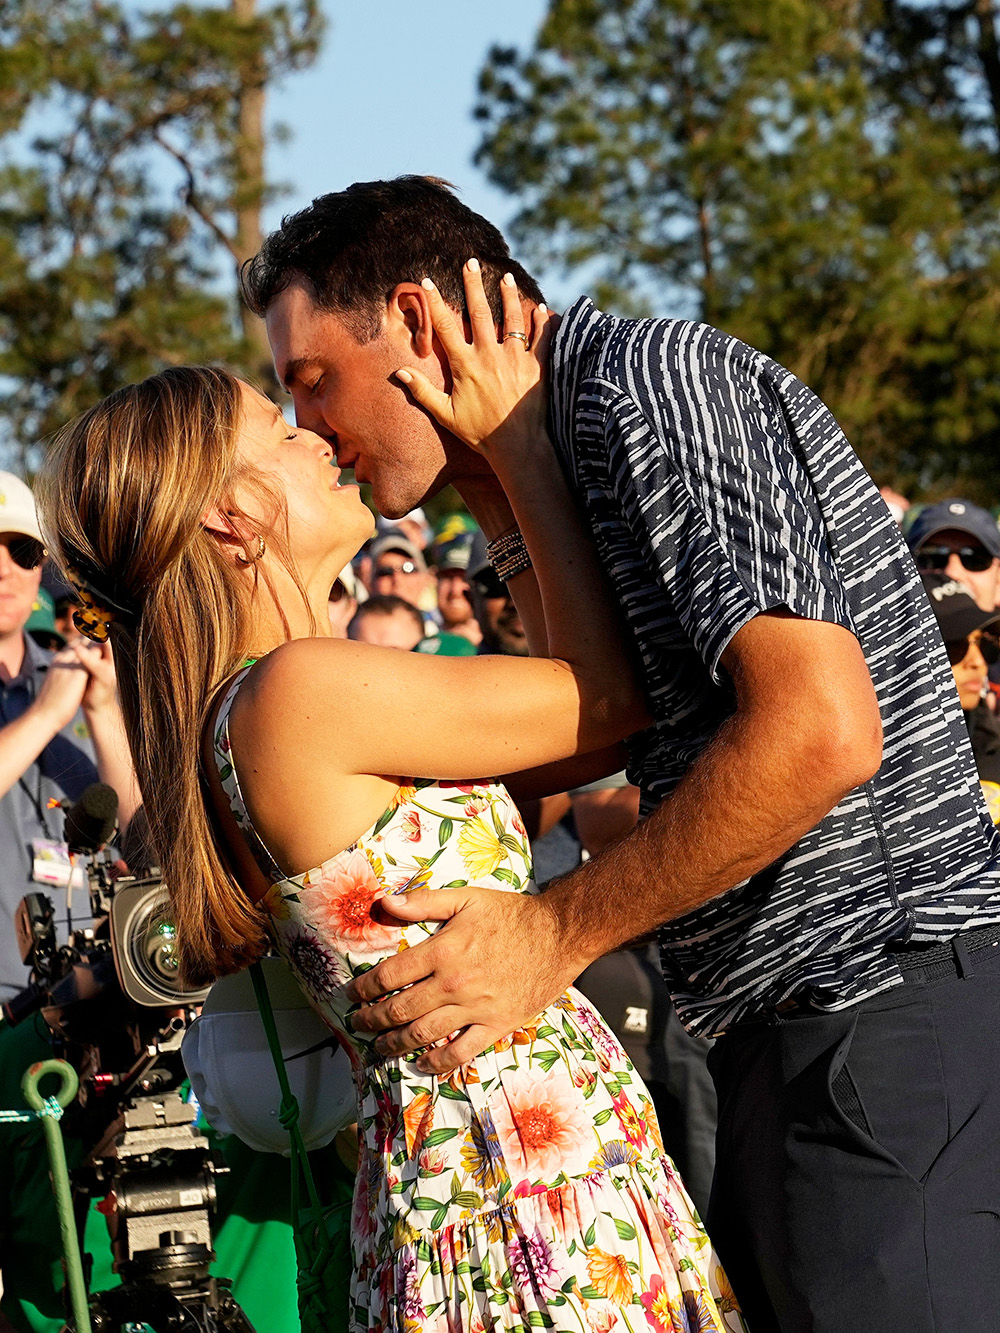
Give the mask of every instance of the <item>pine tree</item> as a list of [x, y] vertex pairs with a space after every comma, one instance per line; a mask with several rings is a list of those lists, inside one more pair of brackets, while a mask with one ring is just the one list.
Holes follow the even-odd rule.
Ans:
[[8, 451], [30, 466], [34, 446], [64, 421], [116, 387], [176, 362], [225, 360], [267, 384], [272, 372], [262, 326], [237, 303], [236, 269], [259, 246], [261, 207], [274, 191], [264, 180], [264, 98], [268, 83], [309, 63], [317, 52], [322, 26], [318, 0], [260, 6], [253, 0], [203, 4], [172, 3], [156, 9], [96, 0], [9, 0], [0, 13], [0, 133], [6, 150], [0, 168], [0, 418], [6, 419]]
[[565, 0], [553, 0], [531, 52], [494, 48], [481, 74], [478, 113], [485, 129], [477, 160], [522, 203], [513, 231], [536, 261], [582, 271], [607, 309], [699, 317], [733, 332], [787, 364], [828, 401], [876, 477], [924, 493], [959, 488], [989, 501], [1000, 495], [1000, 62], [992, 0], [930, 5], [919, 0]]

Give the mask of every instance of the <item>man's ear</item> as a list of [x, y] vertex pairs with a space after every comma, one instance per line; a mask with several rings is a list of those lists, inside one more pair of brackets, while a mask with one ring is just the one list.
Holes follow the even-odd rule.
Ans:
[[394, 288], [387, 303], [386, 320], [386, 331], [397, 340], [401, 339], [409, 343], [412, 354], [415, 358], [425, 359], [433, 354], [434, 335], [427, 293], [418, 283], [401, 283]]

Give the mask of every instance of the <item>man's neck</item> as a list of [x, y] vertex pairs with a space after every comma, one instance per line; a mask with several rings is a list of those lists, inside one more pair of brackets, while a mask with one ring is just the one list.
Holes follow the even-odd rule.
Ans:
[[0, 636], [0, 679], [5, 684], [14, 679], [20, 674], [23, 666], [26, 650], [23, 630], [19, 629]]

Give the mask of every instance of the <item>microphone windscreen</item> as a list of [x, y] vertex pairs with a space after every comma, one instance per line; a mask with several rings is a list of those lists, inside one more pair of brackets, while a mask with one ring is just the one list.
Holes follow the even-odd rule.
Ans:
[[67, 813], [64, 828], [64, 837], [71, 853], [92, 853], [104, 846], [112, 836], [116, 825], [118, 809], [118, 798], [115, 789], [105, 783], [96, 783], [88, 786]]

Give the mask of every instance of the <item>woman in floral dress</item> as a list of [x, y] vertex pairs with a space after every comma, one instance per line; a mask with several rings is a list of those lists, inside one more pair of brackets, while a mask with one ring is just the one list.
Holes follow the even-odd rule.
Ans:
[[[476, 489], [488, 536], [519, 524], [534, 566], [510, 578], [536, 658], [443, 659], [327, 639], [328, 588], [373, 524], [355, 489], [338, 485], [328, 442], [288, 426], [271, 403], [221, 370], [173, 370], [115, 395], [62, 433], [49, 461], [42, 502], [54, 545], [88, 600], [87, 628], [112, 636], [127, 727], [153, 835], [173, 897], [185, 970], [192, 981], [241, 967], [272, 937], [352, 1058], [362, 1147], [353, 1218], [353, 1328], [404, 1332], [539, 1328], [723, 1333], [744, 1328], [731, 1290], [663, 1147], [647, 1091], [598, 1013], [573, 989], [555, 997], [532, 1025], [491, 1046], [446, 1079], [426, 1072], [419, 1055], [392, 1058], [351, 1025], [350, 978], [434, 931], [435, 924], [401, 924], [377, 906], [383, 895], [430, 887], [534, 894], [528, 840], [508, 787], [488, 775], [505, 771], [524, 790], [559, 789], [620, 757], [586, 760], [644, 723], [646, 713], [605, 582], [546, 442], [538, 380], [552, 323], [541, 309], [526, 330], [515, 288], [503, 286], [505, 328], [519, 339], [498, 343], [477, 270], [469, 267], [465, 280], [474, 336], [469, 345], [435, 292], [419, 288], [389, 302], [382, 339], [398, 367], [439, 338], [451, 361], [453, 433], [482, 446], [507, 496], [487, 477]], [[497, 967], [531, 967], [531, 959], [497, 958]], [[545, 493], [523, 483], [529, 466]]]

